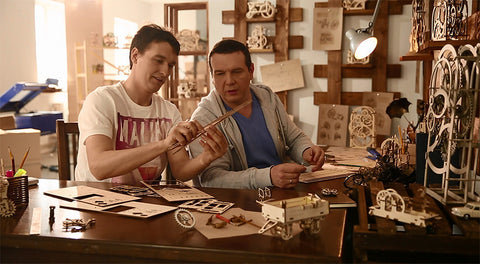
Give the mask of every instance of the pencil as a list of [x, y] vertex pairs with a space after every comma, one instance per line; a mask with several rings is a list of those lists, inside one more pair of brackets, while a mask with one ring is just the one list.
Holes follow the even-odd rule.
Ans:
[[12, 166], [12, 170], [15, 175], [15, 164], [14, 157], [11, 151], [10, 147], [8, 147], [10, 157]]
[[23, 157], [23, 158], [19, 167], [19, 169], [23, 168], [24, 163], [29, 153], [30, 148], [29, 146], [26, 152]]

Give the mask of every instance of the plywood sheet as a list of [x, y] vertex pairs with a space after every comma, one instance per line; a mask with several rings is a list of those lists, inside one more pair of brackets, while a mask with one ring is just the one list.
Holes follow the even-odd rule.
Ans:
[[349, 113], [349, 106], [345, 105], [325, 104], [319, 104], [318, 129], [317, 144], [332, 146], [346, 146], [347, 142], [347, 137]]
[[262, 79], [263, 84], [270, 87], [274, 92], [278, 92], [295, 89], [302, 88], [304, 87], [304, 81], [302, 67], [299, 59], [295, 59], [293, 60], [289, 60], [267, 65], [264, 65], [260, 67]]
[[342, 29], [343, 25], [343, 8], [335, 8], [330, 7], [326, 8], [314, 8], [314, 16], [313, 35], [312, 39], [314, 44], [312, 45], [314, 50], [341, 50], [341, 46], [343, 35]]
[[393, 93], [379, 92], [365, 92], [363, 95], [363, 105], [372, 107], [375, 111], [375, 131], [377, 135], [385, 135], [390, 136], [391, 132], [391, 120], [386, 111], [389, 104], [393, 101], [394, 95]]

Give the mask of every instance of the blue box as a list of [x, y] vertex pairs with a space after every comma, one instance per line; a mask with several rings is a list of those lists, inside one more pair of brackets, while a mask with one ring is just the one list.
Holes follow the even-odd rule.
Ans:
[[15, 115], [16, 128], [33, 128], [41, 130], [41, 135], [44, 135], [56, 133], [56, 119], [63, 119], [63, 113], [61, 112], [39, 111], [39, 112], [19, 114]]

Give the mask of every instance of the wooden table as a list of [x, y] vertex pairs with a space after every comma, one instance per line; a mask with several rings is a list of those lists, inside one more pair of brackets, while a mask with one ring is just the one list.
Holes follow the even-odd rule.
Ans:
[[[331, 209], [329, 215], [322, 221], [320, 234], [312, 236], [301, 233], [286, 242], [280, 238], [257, 234], [245, 236], [209, 240], [196, 230], [185, 230], [176, 223], [172, 212], [145, 219], [139, 219], [104, 213], [59, 208], [59, 199], [44, 194], [45, 191], [78, 185], [85, 185], [106, 189], [113, 185], [106, 183], [93, 183], [40, 179], [38, 186], [31, 187], [29, 191], [29, 203], [27, 207], [17, 209], [15, 216], [8, 218], [1, 218], [0, 237], [1, 254], [0, 262], [89, 262], [170, 262], [174, 261], [187, 262], [218, 262], [222, 263], [243, 262], [267, 262], [271, 263], [286, 262], [341, 262], [347, 210], [343, 208]], [[257, 190], [247, 190], [203, 188], [200, 189], [212, 195], [218, 200], [236, 202], [234, 206], [253, 211], [262, 211], [256, 203]], [[284, 190], [276, 188], [272, 190], [273, 199], [283, 199], [301, 196], [307, 192], [318, 191], [324, 186], [331, 187], [336, 186], [341, 187], [341, 180], [327, 182], [298, 185], [296, 189]], [[67, 218], [96, 219], [96, 225], [84, 232], [71, 233], [63, 231], [62, 222]], [[41, 235], [29, 235], [34, 208], [41, 208]], [[144, 197], [143, 201], [152, 203], [169, 204], [162, 198]], [[49, 224], [49, 206], [55, 206], [55, 221], [51, 227]]]

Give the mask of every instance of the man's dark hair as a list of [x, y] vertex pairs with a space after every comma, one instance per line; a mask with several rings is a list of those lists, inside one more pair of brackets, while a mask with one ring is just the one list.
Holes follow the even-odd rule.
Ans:
[[130, 48], [129, 58], [130, 62], [130, 69], [132, 69], [133, 63], [131, 59], [131, 56], [133, 48], [137, 48], [140, 54], [143, 54], [148, 45], [153, 42], [166, 42], [170, 44], [178, 56], [180, 49], [180, 45], [174, 35], [169, 31], [155, 24], [149, 24], [141, 27], [137, 32], [132, 41]]
[[252, 63], [251, 58], [251, 56], [248, 47], [247, 47], [242, 43], [236, 40], [228, 39], [219, 42], [215, 44], [215, 45], [210, 52], [208, 60], [210, 70], [211, 74], [213, 74], [213, 70], [211, 64], [211, 59], [212, 55], [216, 53], [221, 54], [227, 54], [232, 53], [237, 51], [241, 51], [244, 55], [245, 59], [245, 64], [249, 69]]

